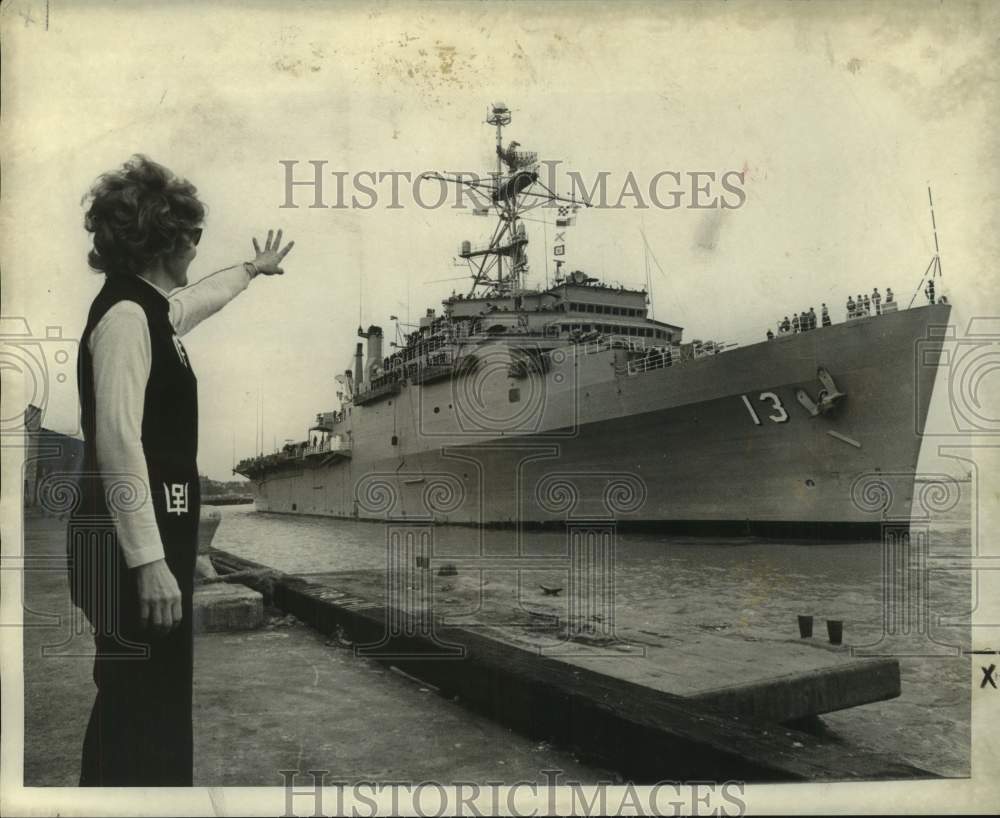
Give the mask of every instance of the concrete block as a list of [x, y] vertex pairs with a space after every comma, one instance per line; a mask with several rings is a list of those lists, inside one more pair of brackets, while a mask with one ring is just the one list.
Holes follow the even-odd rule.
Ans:
[[217, 583], [195, 587], [193, 603], [193, 625], [195, 633], [252, 630], [261, 627], [264, 619], [262, 595], [258, 592], [239, 584]]

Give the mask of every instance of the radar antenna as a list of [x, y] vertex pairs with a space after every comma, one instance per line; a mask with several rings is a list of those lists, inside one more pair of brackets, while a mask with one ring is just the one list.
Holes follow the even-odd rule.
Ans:
[[512, 140], [504, 147], [502, 129], [512, 121], [511, 111], [502, 101], [490, 105], [485, 122], [496, 128], [496, 169], [489, 173], [490, 181], [432, 173], [424, 177], [466, 186], [478, 204], [483, 196], [488, 196], [488, 203], [476, 211], [484, 214], [494, 209], [498, 220], [488, 244], [476, 247], [469, 241], [462, 241], [458, 256], [469, 263], [472, 280], [469, 297], [474, 297], [479, 289], [482, 295], [516, 298], [523, 287], [529, 268], [527, 254], [528, 236], [521, 216], [524, 212], [554, 201], [589, 207], [591, 203], [553, 193], [539, 178], [537, 153], [520, 150], [520, 143]]

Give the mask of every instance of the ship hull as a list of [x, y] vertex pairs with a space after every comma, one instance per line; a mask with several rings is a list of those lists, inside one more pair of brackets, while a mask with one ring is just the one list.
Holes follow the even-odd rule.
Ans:
[[[877, 539], [884, 520], [908, 517], [934, 371], [918, 372], [940, 348], [930, 339], [932, 327], [947, 324], [949, 307], [938, 305], [854, 321], [645, 372], [628, 372], [617, 352], [573, 357], [561, 389], [549, 378], [535, 428], [524, 430], [524, 417], [503, 433], [468, 430], [440, 415], [455, 412], [455, 384], [406, 386], [392, 406], [375, 407], [353, 418], [354, 457], [316, 468], [305, 463], [278, 468], [252, 481], [260, 512], [491, 526], [533, 526], [606, 523], [668, 532], [824, 539]], [[818, 403], [821, 388], [818, 369], [827, 370], [842, 396], [830, 411], [813, 416], [797, 397], [800, 390]], [[479, 397], [499, 402], [525, 381], [504, 377]], [[388, 441], [411, 427], [405, 440], [390, 447]]]

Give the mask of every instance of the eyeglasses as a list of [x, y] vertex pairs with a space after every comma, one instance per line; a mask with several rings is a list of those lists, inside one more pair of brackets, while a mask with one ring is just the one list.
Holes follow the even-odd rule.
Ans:
[[193, 246], [197, 246], [199, 243], [203, 232], [203, 228], [199, 227], [198, 228], [194, 228], [189, 231], [191, 242]]

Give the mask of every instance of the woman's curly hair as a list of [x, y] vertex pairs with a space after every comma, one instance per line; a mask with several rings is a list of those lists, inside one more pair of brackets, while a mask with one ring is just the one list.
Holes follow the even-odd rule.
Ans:
[[88, 262], [93, 269], [108, 274], [139, 274], [162, 257], [168, 257], [178, 250], [178, 241], [186, 232], [198, 227], [204, 216], [205, 206], [198, 200], [195, 186], [174, 174], [169, 169], [137, 153], [120, 169], [100, 175], [83, 201], [89, 204], [84, 223], [87, 231], [93, 234], [93, 248], [88, 255]]

